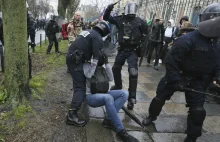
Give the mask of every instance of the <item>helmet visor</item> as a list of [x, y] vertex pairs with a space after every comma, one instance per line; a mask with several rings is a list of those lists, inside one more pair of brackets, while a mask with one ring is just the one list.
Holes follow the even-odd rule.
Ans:
[[131, 14], [136, 15], [137, 9], [138, 8], [137, 4], [133, 3], [128, 3], [125, 8], [125, 15], [127, 15]]
[[220, 37], [220, 17], [214, 17], [214, 18], [207, 20], [204, 21], [199, 23], [198, 25], [198, 29], [200, 33], [204, 36], [209, 37]]

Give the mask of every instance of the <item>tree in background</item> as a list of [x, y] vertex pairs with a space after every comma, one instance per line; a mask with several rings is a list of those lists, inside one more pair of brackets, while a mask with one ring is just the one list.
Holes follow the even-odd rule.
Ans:
[[28, 10], [32, 13], [35, 18], [44, 17], [45, 17], [45, 20], [47, 15], [50, 12], [54, 13], [54, 10], [52, 6], [50, 5], [48, 0], [27, 0], [27, 2], [29, 6]]
[[108, 5], [108, 4], [113, 3], [113, 0], [89, 0], [89, 3], [92, 3], [89, 5], [85, 5], [83, 6], [87, 8], [85, 8], [86, 10], [84, 12], [85, 19], [91, 21], [96, 20], [94, 19], [99, 19], [99, 18], [103, 12], [104, 10]]
[[[59, 16], [65, 19], [66, 18], [72, 18], [73, 15], [77, 9], [79, 5], [80, 1], [81, 0], [58, 0], [58, 12]], [[67, 14], [66, 12], [67, 10]]]
[[27, 35], [27, 17], [26, 0], [2, 0], [2, 6], [4, 35], [5, 57], [5, 87], [7, 91], [7, 94], [12, 102], [12, 105], [16, 105], [22, 102], [25, 98], [29, 98], [30, 94], [29, 84], [28, 65], [28, 58]]
[[71, 20], [72, 17], [76, 11], [79, 5], [80, 1], [81, 0], [70, 0], [70, 3], [67, 8], [67, 19], [70, 20]]

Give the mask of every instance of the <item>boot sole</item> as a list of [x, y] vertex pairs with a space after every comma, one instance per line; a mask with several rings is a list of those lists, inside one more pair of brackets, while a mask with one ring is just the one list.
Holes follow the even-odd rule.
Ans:
[[66, 124], [72, 126], [80, 127], [84, 127], [86, 124], [86, 123], [81, 125], [67, 121], [66, 120]]

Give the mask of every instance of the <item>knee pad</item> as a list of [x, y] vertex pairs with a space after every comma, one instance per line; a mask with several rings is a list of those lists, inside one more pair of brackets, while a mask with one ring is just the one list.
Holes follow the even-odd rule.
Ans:
[[135, 68], [129, 68], [129, 75], [133, 77], [137, 77], [138, 75], [138, 70]]
[[164, 104], [165, 104], [165, 100], [163, 100], [159, 98], [155, 97], [155, 99], [154, 97], [150, 105], [149, 110], [149, 114], [154, 117], [157, 117], [160, 113]]
[[200, 124], [201, 125], [205, 119], [206, 115], [206, 112], [204, 108], [202, 107], [204, 106], [198, 106], [190, 108], [189, 113], [191, 114], [189, 114], [191, 117], [192, 121], [196, 124]]

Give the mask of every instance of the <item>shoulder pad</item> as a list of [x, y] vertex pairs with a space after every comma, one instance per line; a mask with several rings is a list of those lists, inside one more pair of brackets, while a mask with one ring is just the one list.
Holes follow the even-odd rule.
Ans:
[[89, 31], [82, 31], [79, 35], [83, 36], [84, 38], [88, 36], [90, 33]]

